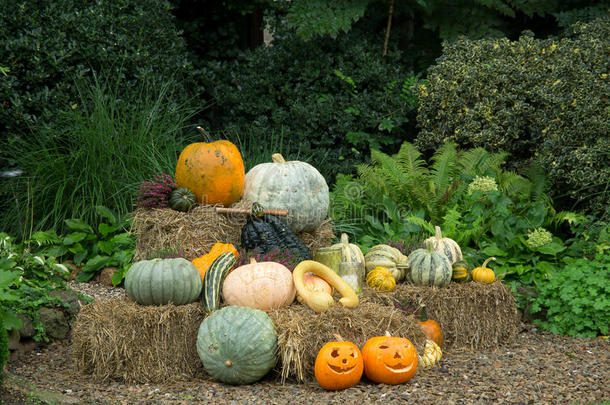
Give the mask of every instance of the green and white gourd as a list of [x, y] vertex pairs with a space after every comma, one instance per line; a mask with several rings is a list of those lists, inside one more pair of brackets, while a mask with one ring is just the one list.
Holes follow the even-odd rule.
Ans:
[[285, 161], [281, 154], [276, 153], [272, 157], [273, 163], [264, 163], [254, 166], [246, 175], [243, 199], [259, 203], [267, 209], [277, 209], [288, 210], [288, 216], [279, 218], [286, 223], [289, 229], [295, 233], [314, 230], [326, 219], [329, 209], [329, 188], [324, 178], [316, 168], [306, 162], [296, 161]]
[[439, 226], [435, 226], [435, 236], [428, 238], [424, 240], [424, 247], [428, 242], [432, 243], [435, 250], [442, 253], [446, 255], [452, 263], [458, 262], [463, 259], [461, 249], [457, 243], [453, 240], [449, 238], [442, 236], [441, 229]]
[[215, 310], [219, 307], [220, 301], [220, 292], [222, 284], [224, 280], [235, 264], [236, 258], [232, 252], [225, 252], [216, 258], [205, 273], [203, 280], [203, 292], [202, 301], [204, 312], [210, 312]]
[[264, 311], [240, 306], [227, 306], [216, 311], [203, 320], [199, 328], [196, 345], [197, 352], [207, 373], [214, 378], [224, 383], [233, 384], [248, 384], [257, 381], [267, 374], [274, 366], [277, 360], [277, 333], [270, 317]]
[[435, 250], [432, 243], [428, 242], [425, 249], [418, 249], [412, 252], [408, 257], [410, 268], [410, 277], [412, 282], [417, 285], [424, 285], [441, 287], [446, 286], [450, 283], [453, 271], [451, 262], [446, 255]]
[[365, 256], [365, 267], [367, 273], [377, 267], [384, 267], [390, 270], [397, 283], [405, 278], [409, 270], [408, 265], [408, 258], [397, 249], [391, 246], [385, 244], [381, 244], [372, 247]]
[[125, 290], [129, 297], [138, 303], [144, 305], [165, 305], [171, 302], [176, 305], [187, 304], [197, 300], [201, 292], [202, 286], [201, 278], [197, 269], [190, 261], [182, 258], [156, 259], [135, 262], [128, 271], [125, 280]]

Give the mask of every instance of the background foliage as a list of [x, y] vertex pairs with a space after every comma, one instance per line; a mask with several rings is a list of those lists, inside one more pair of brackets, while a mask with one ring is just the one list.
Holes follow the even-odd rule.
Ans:
[[610, 18], [605, 17], [586, 24], [577, 24], [569, 37], [540, 40], [524, 34], [518, 41], [485, 39], [474, 41], [463, 39], [445, 45], [443, 55], [428, 73], [429, 85], [420, 86], [420, 104], [417, 119], [421, 129], [416, 142], [424, 150], [433, 150], [448, 140], [456, 142], [460, 147], [484, 146], [494, 151], [503, 150], [510, 153], [509, 166], [517, 168], [534, 159], [547, 169], [553, 184], [553, 195], [558, 198], [569, 197], [578, 207], [603, 215], [608, 215], [610, 168], [607, 164], [610, 148], [610, 107], [607, 97], [610, 86], [608, 72], [610, 65], [607, 56], [610, 51]]

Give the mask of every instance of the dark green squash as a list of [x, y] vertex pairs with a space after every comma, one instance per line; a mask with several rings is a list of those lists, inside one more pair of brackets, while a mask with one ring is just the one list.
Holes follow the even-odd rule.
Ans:
[[235, 264], [236, 258], [232, 252], [225, 252], [216, 258], [205, 273], [203, 280], [203, 290], [202, 299], [203, 307], [205, 312], [211, 312], [217, 309], [220, 303], [220, 290], [224, 280]]
[[301, 260], [311, 260], [311, 253], [305, 244], [296, 236], [291, 232], [287, 226], [274, 216], [263, 213], [263, 207], [257, 203], [252, 204], [252, 212], [249, 217], [241, 232], [241, 243], [242, 247], [248, 250], [252, 250], [257, 249], [261, 254], [265, 254], [277, 249], [282, 252], [287, 250], [291, 254]]
[[173, 209], [178, 211], [187, 212], [197, 203], [196, 197], [194, 193], [187, 188], [182, 187], [178, 187], [173, 190], [170, 194], [169, 199], [169, 206]]

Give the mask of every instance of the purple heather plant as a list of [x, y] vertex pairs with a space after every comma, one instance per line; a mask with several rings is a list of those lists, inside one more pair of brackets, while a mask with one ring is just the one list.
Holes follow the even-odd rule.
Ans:
[[150, 209], [151, 208], [166, 208], [168, 205], [169, 196], [176, 186], [172, 176], [164, 173], [157, 175], [155, 175], [153, 181], [143, 181], [141, 184], [137, 194], [137, 207]]
[[263, 255], [256, 249], [249, 251], [242, 249], [239, 252], [239, 258], [234, 268], [251, 263], [249, 259], [253, 258], [258, 262], [264, 262], [269, 261], [279, 263], [292, 271], [300, 261], [299, 258], [293, 255], [287, 250], [282, 252], [278, 249], [275, 249]]

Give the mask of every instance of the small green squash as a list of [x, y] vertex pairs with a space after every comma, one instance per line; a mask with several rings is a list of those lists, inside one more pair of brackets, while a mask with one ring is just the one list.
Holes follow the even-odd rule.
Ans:
[[455, 262], [452, 266], [452, 281], [460, 283], [472, 280], [471, 279], [471, 273], [468, 264], [463, 260]]
[[408, 258], [397, 249], [386, 244], [380, 244], [372, 247], [365, 256], [365, 267], [367, 272], [368, 272], [377, 267], [383, 267], [389, 269], [396, 282], [398, 282], [406, 278], [408, 271], [408, 266], [398, 266], [403, 264], [408, 265]]
[[214, 378], [224, 383], [233, 384], [248, 384], [259, 380], [271, 370], [277, 361], [277, 333], [270, 317], [263, 311], [247, 307], [237, 306], [227, 306], [216, 311], [203, 320], [199, 328], [196, 345], [197, 352], [207, 373]]
[[173, 190], [170, 194], [169, 199], [169, 205], [172, 209], [183, 212], [187, 212], [196, 205], [197, 201], [195, 194], [187, 188], [183, 187], [178, 187]]
[[446, 286], [450, 283], [453, 271], [451, 261], [446, 255], [435, 250], [433, 244], [429, 242], [426, 245], [428, 249], [418, 249], [412, 252], [408, 258], [410, 266], [410, 276], [413, 283], [417, 285]]
[[138, 303], [144, 305], [165, 305], [171, 302], [176, 305], [187, 304], [194, 301], [199, 297], [202, 287], [201, 278], [197, 269], [190, 261], [182, 258], [156, 259], [140, 261], [133, 264], [127, 273], [125, 281], [125, 290], [129, 297]]
[[220, 292], [222, 284], [224, 280], [235, 264], [236, 258], [232, 252], [225, 252], [216, 258], [205, 273], [203, 280], [203, 296], [202, 298], [203, 308], [205, 312], [215, 311], [219, 307], [220, 301]]

